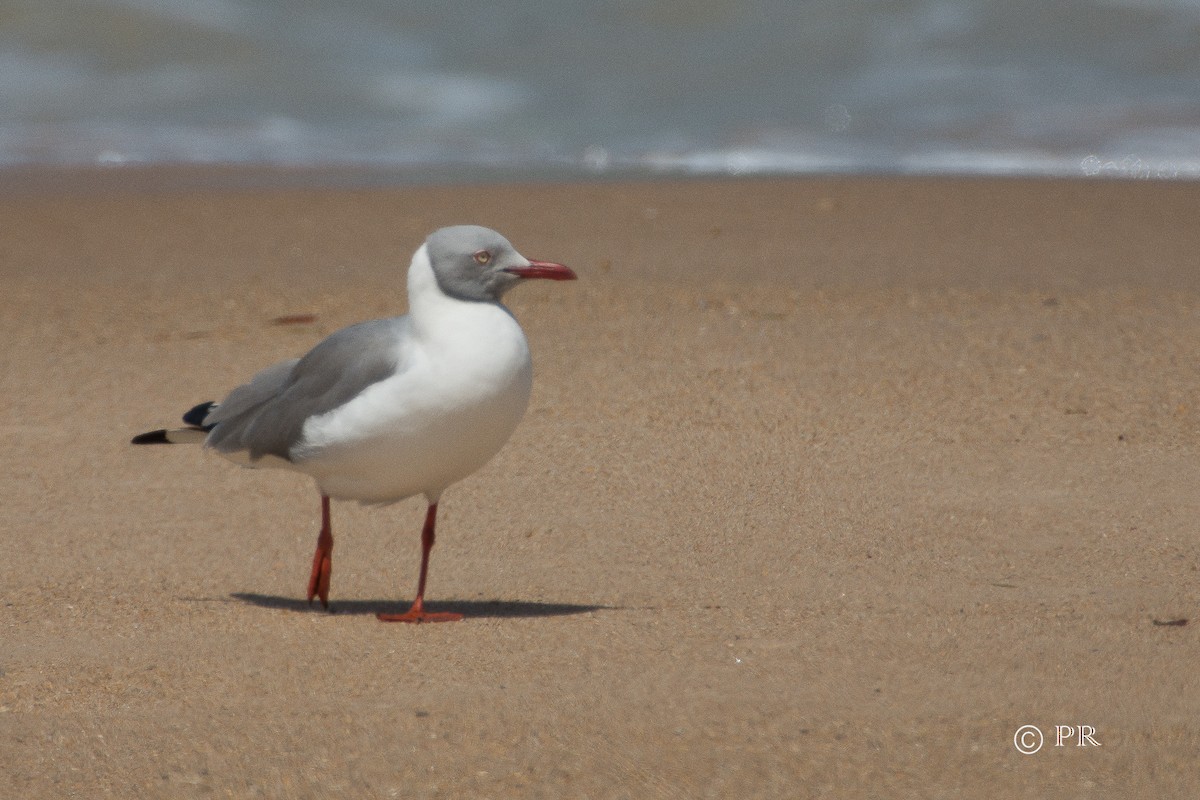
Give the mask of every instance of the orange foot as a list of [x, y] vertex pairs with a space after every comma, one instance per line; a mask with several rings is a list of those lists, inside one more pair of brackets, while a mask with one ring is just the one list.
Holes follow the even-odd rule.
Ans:
[[422, 601], [418, 599], [409, 610], [401, 614], [378, 613], [377, 618], [384, 622], [397, 622], [417, 624], [422, 623], [449, 622], [460, 621], [464, 618], [463, 614], [455, 612], [430, 612], [424, 610]]

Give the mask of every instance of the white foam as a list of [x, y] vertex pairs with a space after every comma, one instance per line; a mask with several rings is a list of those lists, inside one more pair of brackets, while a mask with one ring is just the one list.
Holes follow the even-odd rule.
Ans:
[[[1084, 175], [1200, 179], [1200, 67], [1186, 55], [1200, 0], [1081, 0], [1076, 9], [1030, 15], [1027, 8], [972, 0], [916, 0], [883, 11], [869, 0], [800, 5], [777, 0], [746, 0], [727, 14], [627, 20], [624, 0], [526, 10], [483, 6], [474, 14], [457, 16], [415, 3], [296, 3], [286, 0], [15, 0], [20, 13], [0, 16], [0, 164], [236, 163], [314, 166], [363, 165], [426, 169], [574, 170], [580, 176], [618, 174], [758, 175], [845, 172]], [[134, 29], [149, 32], [141, 46], [111, 32]], [[86, 13], [87, 24], [60, 25], [71, 12]]]

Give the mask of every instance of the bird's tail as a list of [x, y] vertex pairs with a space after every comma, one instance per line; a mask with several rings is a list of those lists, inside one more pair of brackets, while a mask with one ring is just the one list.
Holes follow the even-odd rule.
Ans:
[[188, 427], [173, 429], [160, 429], [146, 432], [133, 437], [131, 444], [139, 445], [152, 444], [181, 444], [200, 443], [204, 442], [214, 425], [205, 425], [204, 421], [210, 412], [217, 407], [217, 403], [209, 401], [195, 406], [183, 415], [183, 421]]
[[143, 433], [132, 438], [131, 443], [136, 445], [155, 444], [168, 444], [201, 443], [206, 439], [207, 434], [203, 429], [194, 427], [175, 429], [160, 429]]

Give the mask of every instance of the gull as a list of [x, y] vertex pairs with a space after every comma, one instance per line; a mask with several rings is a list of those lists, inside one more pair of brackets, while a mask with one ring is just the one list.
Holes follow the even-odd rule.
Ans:
[[461, 613], [426, 611], [424, 597], [439, 500], [446, 489], [484, 466], [505, 444], [526, 412], [532, 385], [532, 365], [527, 339], [513, 315], [500, 301], [506, 291], [529, 279], [574, 280], [576, 273], [561, 264], [524, 258], [502, 235], [481, 226], [461, 225], [435, 230], [415, 252], [408, 273], [409, 314], [359, 323], [333, 333], [301, 358], [286, 360], [263, 369], [221, 401], [201, 403], [183, 415], [184, 428], [149, 431], [133, 438], [132, 444], [198, 443], [243, 466], [285, 468], [312, 476], [320, 493], [322, 522], [307, 590], [310, 605], [314, 596], [328, 609], [333, 545], [330, 511], [331, 499], [383, 505], [423, 494], [428, 504], [421, 536], [422, 552], [417, 592], [411, 607], [402, 614], [378, 614], [380, 620], [415, 623], [459, 620]]

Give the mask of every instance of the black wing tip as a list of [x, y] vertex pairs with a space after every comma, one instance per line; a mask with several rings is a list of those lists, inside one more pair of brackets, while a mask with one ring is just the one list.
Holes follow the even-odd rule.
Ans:
[[185, 424], [207, 430], [211, 430], [211, 426], [204, 426], [204, 421], [210, 412], [212, 408], [216, 405], [215, 401], [206, 401], [195, 406], [184, 414], [182, 419]]
[[167, 435], [168, 431], [165, 429], [160, 429], [140, 434], [132, 438], [131, 444], [137, 445], [158, 444], [169, 444], [171, 443]]

